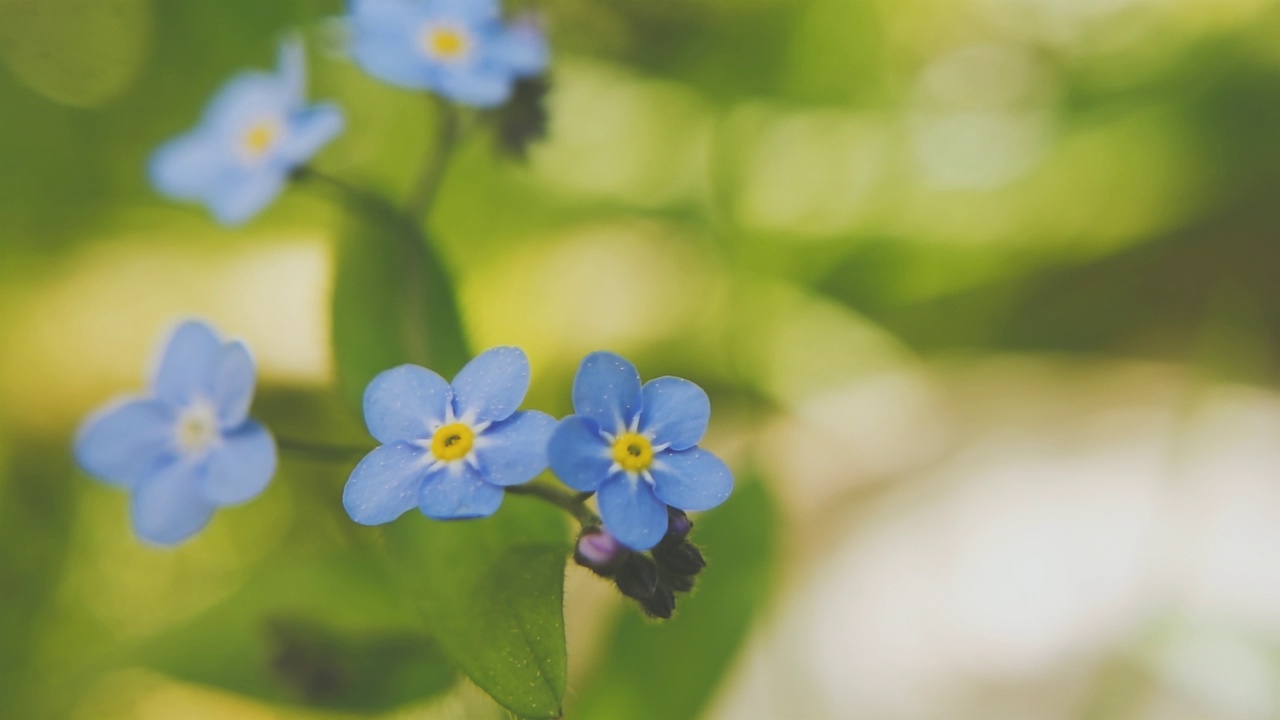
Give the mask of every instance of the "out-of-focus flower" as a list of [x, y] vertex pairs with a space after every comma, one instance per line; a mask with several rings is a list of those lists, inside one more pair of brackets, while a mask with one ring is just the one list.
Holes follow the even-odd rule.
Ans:
[[503, 501], [504, 487], [525, 483], [547, 468], [546, 445], [556, 420], [538, 411], [516, 412], [529, 386], [529, 364], [524, 351], [514, 347], [497, 347], [478, 355], [459, 372], [451, 385], [435, 372], [413, 365], [405, 365], [380, 373], [365, 390], [364, 413], [369, 432], [383, 444], [367, 455], [355, 468], [344, 490], [344, 505], [351, 518], [360, 524], [372, 525], [388, 523], [415, 506], [434, 519], [480, 518], [494, 514]]
[[536, 21], [527, 17], [505, 25], [502, 20], [498, 0], [351, 0], [349, 7], [350, 50], [356, 62], [368, 73], [388, 83], [407, 88], [432, 91], [460, 103], [480, 107], [493, 107], [503, 103], [511, 96], [516, 79], [541, 74], [548, 66], [549, 54], [544, 34]]
[[709, 510], [723, 502], [733, 490], [733, 478], [727, 466], [713, 454], [696, 447], [706, 431], [711, 409], [707, 394], [694, 383], [676, 377], [660, 377], [642, 385], [635, 367], [621, 356], [598, 351], [584, 358], [574, 381], [573, 400], [576, 414], [562, 420], [551, 437], [548, 452], [551, 468], [568, 486], [583, 492], [598, 491], [598, 504], [604, 524], [620, 541], [635, 550], [648, 550], [661, 540], [668, 531], [668, 506], [687, 511]]
[[227, 83], [208, 105], [197, 128], [162, 145], [150, 158], [149, 179], [159, 192], [172, 198], [199, 201], [208, 207], [219, 222], [229, 225], [241, 224], [256, 215], [279, 195], [293, 170], [307, 161], [340, 132], [345, 124], [341, 111], [333, 104], [308, 105], [305, 101], [305, 56], [301, 42], [289, 41], [281, 46], [279, 67], [276, 73], [244, 72]]
[[247, 348], [239, 341], [223, 342], [209, 325], [195, 320], [182, 323], [168, 340], [154, 378], [150, 397], [121, 400], [101, 410], [82, 424], [75, 441], [75, 457], [86, 471], [130, 492], [132, 525], [139, 538], [161, 545], [175, 545], [202, 530], [218, 507], [243, 503], [263, 492], [275, 471], [277, 459], [275, 442], [266, 428], [248, 417], [255, 384], [255, 366]]

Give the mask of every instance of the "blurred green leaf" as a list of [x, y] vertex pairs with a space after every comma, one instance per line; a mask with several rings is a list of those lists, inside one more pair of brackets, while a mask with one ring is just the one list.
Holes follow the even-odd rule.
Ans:
[[352, 555], [303, 564], [273, 564], [261, 569], [244, 587], [206, 612], [147, 641], [127, 659], [184, 681], [212, 686], [270, 702], [367, 713], [381, 712], [440, 694], [452, 686], [457, 674], [434, 642], [421, 629], [420, 619], [395, 591], [397, 585], [372, 558]]
[[423, 365], [449, 377], [467, 361], [467, 349], [451, 280], [439, 257], [419, 230], [386, 201], [370, 196], [352, 196], [352, 219], [339, 244], [334, 285], [332, 341], [339, 382], [345, 396], [359, 408], [365, 386], [379, 372], [408, 362]]
[[13, 444], [9, 457], [0, 466], [0, 650], [0, 692], [5, 713], [13, 713], [12, 717], [34, 717], [40, 698], [32, 696], [41, 679], [35, 666], [44, 624], [55, 614], [56, 604], [54, 600], [64, 569], [71, 540], [76, 496], [71, 490], [74, 476], [70, 468], [70, 457], [62, 441], [53, 442], [31, 438], [19, 438]]
[[677, 598], [677, 612], [671, 620], [659, 623], [647, 621], [630, 605], [623, 608], [605, 647], [612, 649], [572, 710], [574, 716], [586, 718], [683, 720], [698, 717], [747, 636], [751, 623], [768, 596], [775, 549], [776, 520], [771, 500], [762, 482], [755, 480], [743, 483], [727, 504], [698, 521], [691, 539], [703, 548], [708, 564], [691, 596]]
[[567, 663], [563, 615], [564, 564], [569, 550], [563, 518], [557, 510], [525, 497], [509, 497], [498, 514], [482, 520], [446, 523], [432, 521], [414, 512], [388, 526], [385, 536], [390, 557], [447, 655], [479, 686], [507, 709], [527, 718], [560, 717]]

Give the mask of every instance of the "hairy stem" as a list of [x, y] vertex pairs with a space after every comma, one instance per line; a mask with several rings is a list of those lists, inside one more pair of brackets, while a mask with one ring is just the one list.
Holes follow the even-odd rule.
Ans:
[[342, 446], [296, 438], [276, 436], [276, 442], [281, 450], [312, 459], [335, 462], [346, 462], [358, 460], [366, 455], [373, 448], [350, 446]]
[[510, 494], [531, 496], [552, 504], [564, 510], [574, 517], [584, 527], [602, 526], [601, 518], [584, 503], [594, 494], [588, 492], [576, 493], [551, 485], [538, 483], [506, 487], [506, 492]]

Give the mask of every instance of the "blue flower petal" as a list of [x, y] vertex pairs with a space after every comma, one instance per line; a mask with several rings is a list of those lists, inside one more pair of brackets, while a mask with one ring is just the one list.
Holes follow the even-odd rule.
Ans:
[[575, 378], [572, 394], [575, 412], [595, 420], [601, 429], [616, 435], [628, 429], [632, 420], [642, 407], [641, 385], [639, 375], [634, 366], [627, 360], [615, 354], [606, 352], [595, 352], [584, 358]]
[[392, 521], [418, 504], [419, 490], [427, 471], [430, 460], [426, 450], [419, 446], [401, 442], [378, 447], [363, 458], [353, 471], [344, 489], [343, 504], [348, 514], [355, 522], [366, 525], [377, 525]]
[[530, 76], [542, 73], [549, 65], [549, 52], [545, 36], [539, 27], [534, 22], [518, 22], [505, 29], [501, 36], [495, 38], [492, 53], [509, 70], [519, 76]]
[[223, 344], [212, 328], [202, 321], [190, 320], [178, 326], [171, 335], [163, 352], [154, 382], [154, 389], [157, 397], [177, 407], [184, 407], [194, 398], [203, 396], [210, 391], [208, 384]]
[[227, 149], [220, 140], [200, 129], [168, 141], [154, 152], [148, 161], [148, 178], [157, 191], [166, 196], [177, 199], [188, 200], [201, 198], [222, 182], [223, 178], [235, 172]]
[[290, 127], [277, 152], [280, 160], [287, 168], [291, 169], [307, 161], [343, 130], [345, 123], [343, 112], [334, 104], [316, 104], [290, 118]]
[[648, 482], [619, 472], [600, 485], [598, 503], [602, 519], [607, 529], [621, 542], [636, 551], [646, 550], [657, 544], [667, 532], [668, 516], [666, 505], [657, 498]]
[[426, 16], [423, 3], [403, 0], [353, 0], [350, 4], [350, 20], [359, 27], [367, 29], [390, 30], [400, 29], [406, 33]]
[[662, 377], [650, 381], [642, 387], [643, 408], [640, 417], [639, 431], [650, 437], [656, 445], [669, 445], [671, 449], [679, 451], [695, 447], [704, 435], [709, 422], [711, 409], [708, 396], [699, 386], [687, 380], [673, 377]]
[[733, 479], [731, 471], [718, 457], [705, 450], [695, 448], [679, 452], [666, 451], [658, 454], [650, 470], [654, 480], [656, 494], [664, 503], [685, 511], [699, 511], [708, 510], [721, 504], [733, 491]]
[[557, 426], [556, 420], [549, 415], [537, 411], [517, 412], [509, 418], [490, 427], [477, 437], [474, 450], [484, 479], [493, 484], [501, 486], [517, 485], [531, 480], [548, 467], [547, 447], [550, 436]]
[[299, 107], [305, 102], [306, 72], [306, 57], [305, 46], [299, 36], [291, 36], [280, 43], [278, 54], [277, 75], [283, 94], [284, 106]]
[[211, 449], [208, 456], [206, 471], [201, 481], [201, 491], [206, 499], [218, 506], [243, 503], [258, 496], [268, 485], [277, 467], [277, 455], [275, 443], [270, 433], [259, 423], [249, 420], [233, 432], [224, 435], [221, 444]]
[[239, 73], [224, 85], [210, 102], [205, 111], [202, 128], [225, 144], [219, 149], [227, 153], [247, 126], [260, 119], [272, 117], [284, 117], [291, 105], [289, 88], [284, 80], [276, 74], [256, 71]]
[[241, 341], [233, 341], [222, 345], [213, 363], [213, 374], [211, 382], [211, 397], [217, 409], [220, 426], [224, 429], [236, 428], [246, 421], [253, 397], [256, 373], [255, 365], [247, 347]]
[[503, 489], [484, 480], [479, 472], [464, 462], [454, 462], [446, 465], [439, 466], [430, 471], [419, 492], [419, 509], [428, 517], [440, 520], [481, 518], [494, 514], [501, 505], [504, 495]]
[[88, 472], [109, 482], [127, 487], [152, 470], [171, 455], [174, 419], [168, 406], [156, 400], [131, 400], [111, 405], [90, 417], [78, 431], [74, 446], [74, 452], [78, 463]]
[[434, 430], [445, 422], [447, 409], [452, 401], [453, 393], [448, 383], [433, 371], [414, 365], [403, 365], [380, 373], [365, 389], [363, 405], [365, 420], [371, 435], [384, 444], [400, 441], [412, 441], [430, 438]]
[[484, 108], [494, 107], [503, 104], [510, 96], [513, 89], [512, 77], [509, 72], [497, 66], [482, 63], [473, 65], [454, 67], [445, 72], [440, 73], [435, 89], [442, 95], [463, 104]]
[[582, 492], [594, 492], [607, 475], [614, 462], [611, 453], [611, 449], [600, 433], [599, 427], [595, 421], [583, 416], [570, 416], [560, 421], [550, 437], [547, 450], [549, 465], [557, 477], [569, 487]]
[[432, 75], [430, 63], [420, 48], [418, 35], [426, 19], [420, 7], [398, 0], [365, 0], [355, 3], [350, 20], [350, 51], [354, 60], [364, 71], [377, 78], [394, 85], [418, 89], [428, 89]]
[[500, 14], [500, 5], [498, 0], [431, 0], [422, 5], [432, 17], [440, 17], [455, 18], [460, 22], [467, 22], [471, 23], [496, 20]]
[[261, 212], [282, 192], [287, 183], [287, 175], [286, 171], [264, 167], [260, 167], [249, 171], [245, 171], [215, 189], [205, 200], [214, 217], [222, 224], [228, 226], [237, 226], [246, 222]]
[[200, 465], [187, 461], [174, 461], [140, 481], [134, 489], [131, 504], [131, 514], [134, 531], [142, 540], [161, 545], [174, 545], [194, 535], [208, 523], [214, 512], [216, 506], [204, 497], [199, 488]]
[[468, 423], [495, 422], [508, 418], [518, 409], [529, 387], [530, 368], [528, 359], [523, 351], [515, 347], [497, 347], [486, 351], [475, 357], [457, 374], [452, 384], [456, 413], [458, 418]]

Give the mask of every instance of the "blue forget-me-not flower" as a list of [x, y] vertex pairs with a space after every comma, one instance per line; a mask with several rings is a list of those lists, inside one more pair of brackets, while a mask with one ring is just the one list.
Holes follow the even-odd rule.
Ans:
[[255, 384], [255, 365], [246, 347], [239, 341], [223, 342], [208, 324], [192, 320], [179, 325], [168, 340], [153, 379], [150, 396], [122, 400], [104, 408], [84, 422], [75, 441], [75, 457], [86, 471], [130, 492], [132, 526], [139, 537], [154, 544], [176, 545], [204, 528], [218, 507], [243, 503], [259, 495], [269, 483], [277, 464], [276, 444], [267, 429], [248, 417]]
[[711, 405], [705, 391], [690, 381], [666, 376], [642, 384], [633, 364], [613, 353], [595, 352], [585, 357], [573, 383], [573, 402], [576, 414], [563, 419], [553, 433], [548, 450], [550, 467], [561, 480], [578, 491], [595, 491], [602, 520], [611, 533], [633, 550], [645, 551], [662, 540], [668, 529], [668, 506], [685, 511], [705, 511], [722, 503], [733, 490], [733, 478], [727, 466], [713, 454], [697, 447], [708, 426]]
[[451, 385], [434, 371], [408, 364], [382, 372], [365, 388], [364, 415], [369, 431], [382, 445], [367, 455], [354, 470], [344, 490], [343, 504], [353, 520], [368, 525], [388, 523], [415, 506], [429, 517], [442, 520], [486, 517], [495, 513], [503, 501], [504, 487], [526, 483], [547, 468], [546, 446], [556, 420], [538, 411], [516, 412], [529, 387], [530, 367], [524, 351], [514, 347], [497, 347], [478, 355], [458, 373]]
[[341, 131], [345, 123], [341, 112], [334, 104], [307, 104], [305, 100], [305, 55], [300, 41], [289, 41], [281, 45], [279, 67], [275, 73], [244, 72], [227, 83], [207, 106], [197, 128], [162, 145], [151, 157], [149, 168], [150, 181], [160, 193], [173, 198], [198, 201], [206, 205], [220, 223], [233, 225], [245, 222], [271, 203], [285, 187], [290, 173], [312, 157]]
[[541, 28], [531, 18], [504, 24], [497, 0], [350, 0], [349, 9], [350, 50], [355, 61], [370, 74], [385, 82], [406, 88], [432, 91], [461, 104], [491, 108], [505, 102], [511, 95], [516, 79], [540, 74], [548, 66], [549, 52]]

